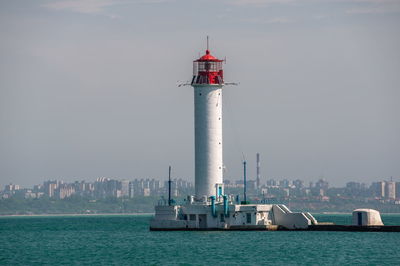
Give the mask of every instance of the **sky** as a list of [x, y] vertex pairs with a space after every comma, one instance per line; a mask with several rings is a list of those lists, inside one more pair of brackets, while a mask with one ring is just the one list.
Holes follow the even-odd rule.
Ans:
[[338, 187], [349, 181], [368, 182], [386, 179], [400, 180], [400, 0], [390, 0], [131, 0], [112, 1], [108, 0], [66, 0], [44, 1], [0, 0], [0, 187], [12, 182], [26, 188], [52, 178], [68, 181], [82, 180], [93, 181], [99, 177], [123, 179], [148, 178], [167, 179], [169, 164], [173, 167], [172, 176], [194, 181], [194, 127], [193, 87], [176, 85], [192, 79], [192, 61], [204, 53], [206, 46], [206, 36], [210, 35], [210, 49], [212, 54], [227, 61], [224, 67], [226, 82], [239, 82], [239, 86], [226, 86], [223, 90], [223, 122], [225, 178], [232, 180], [242, 179], [242, 158], [247, 160], [249, 178], [255, 178], [256, 152], [261, 153], [261, 169], [262, 183], [269, 179], [302, 179], [308, 182], [323, 178]]

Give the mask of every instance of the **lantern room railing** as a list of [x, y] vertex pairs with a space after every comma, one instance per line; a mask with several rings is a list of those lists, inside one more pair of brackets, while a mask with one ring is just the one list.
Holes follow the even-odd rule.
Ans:
[[192, 85], [196, 85], [209, 84], [220, 85], [224, 83], [222, 77], [218, 75], [214, 76], [206, 76], [201, 75], [197, 76], [193, 76], [191, 83]]

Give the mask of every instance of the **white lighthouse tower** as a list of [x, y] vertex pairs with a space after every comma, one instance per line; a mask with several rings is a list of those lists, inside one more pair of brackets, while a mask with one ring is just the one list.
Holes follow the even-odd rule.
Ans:
[[224, 82], [222, 65], [223, 61], [211, 55], [207, 44], [207, 49], [204, 55], [193, 62], [193, 77], [190, 84], [194, 89], [195, 140], [195, 197], [189, 196], [180, 204], [176, 204], [170, 197], [171, 180], [169, 183], [169, 195], [168, 202], [161, 200], [155, 208], [155, 216], [150, 222], [150, 230], [271, 230], [277, 226], [282, 226], [289, 229], [300, 228], [305, 228], [318, 222], [308, 213], [293, 213], [285, 205], [265, 204], [250, 204], [246, 200], [240, 203], [237, 196], [225, 194], [223, 184], [223, 161], [222, 138], [222, 86], [230, 84]]
[[217, 201], [223, 194], [223, 160], [222, 137], [222, 88], [224, 84], [222, 64], [223, 60], [218, 59], [212, 56], [207, 46], [206, 54], [193, 62], [193, 76], [191, 84], [194, 89], [195, 140], [195, 196], [197, 201], [205, 201], [211, 196], [216, 196]]

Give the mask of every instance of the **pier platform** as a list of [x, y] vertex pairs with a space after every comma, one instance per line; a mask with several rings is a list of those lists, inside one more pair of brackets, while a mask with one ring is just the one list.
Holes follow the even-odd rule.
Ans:
[[400, 232], [400, 226], [388, 226], [384, 225], [380, 226], [367, 226], [349, 225], [345, 225], [325, 224], [320, 224], [316, 225], [311, 225], [306, 229], [303, 230], [312, 231], [342, 231], [363, 232]]
[[272, 225], [256, 225], [236, 226], [232, 226], [228, 228], [150, 228], [150, 231], [336, 231], [359, 232], [400, 232], [400, 226], [364, 226], [346, 225], [324, 224], [320, 224], [316, 225], [311, 225], [307, 228], [291, 229], [286, 228], [282, 226]]

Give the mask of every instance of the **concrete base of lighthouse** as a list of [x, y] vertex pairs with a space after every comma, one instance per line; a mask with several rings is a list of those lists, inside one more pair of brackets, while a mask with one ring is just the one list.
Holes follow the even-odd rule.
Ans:
[[245, 204], [247, 205], [219, 202], [213, 204], [210, 202], [205, 203], [191, 202], [185, 205], [166, 206], [160, 205], [155, 207], [155, 215], [150, 224], [150, 230], [159, 231], [188, 230], [277, 230], [278, 228], [289, 229], [305, 229], [312, 225], [316, 225], [317, 221], [310, 213], [292, 212], [284, 205], [278, 204]]

